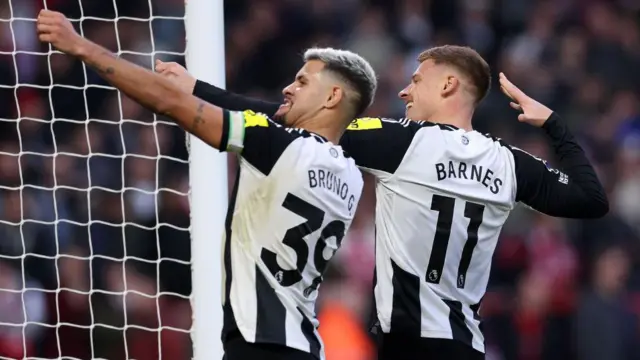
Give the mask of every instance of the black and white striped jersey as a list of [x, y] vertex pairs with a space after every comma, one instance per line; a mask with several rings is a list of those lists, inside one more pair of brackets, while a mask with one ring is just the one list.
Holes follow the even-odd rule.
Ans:
[[224, 314], [223, 341], [239, 333], [247, 342], [278, 344], [308, 352], [320, 359], [324, 358], [322, 342], [317, 332], [318, 322], [315, 315], [315, 303], [323, 272], [331, 258], [338, 249], [356, 211], [363, 185], [363, 179], [353, 160], [338, 146], [317, 135], [298, 129], [285, 128], [270, 121], [266, 116], [249, 111], [239, 112], [225, 111], [225, 123], [221, 149], [239, 153], [239, 170], [228, 212], [223, 253], [224, 274], [223, 305]]
[[[593, 218], [603, 216], [609, 210], [606, 194], [593, 168], [568, 128], [554, 112], [541, 129], [549, 138], [558, 161], [558, 169], [551, 168], [547, 162], [490, 136], [445, 125], [420, 121], [365, 118], [354, 120], [339, 143], [355, 160], [359, 168], [376, 176], [376, 248], [375, 297], [378, 323], [384, 333], [398, 333], [410, 338], [432, 338], [455, 339], [484, 353], [484, 338], [481, 330], [479, 310], [489, 277], [491, 261], [501, 229], [510, 212], [518, 202], [548, 215], [571, 218]], [[198, 81], [193, 94], [211, 103], [231, 109], [251, 109], [271, 114], [277, 111], [279, 104], [267, 102], [232, 93]]]
[[356, 120], [351, 124], [346, 141], [353, 141], [352, 131], [372, 133], [385, 131], [390, 136], [394, 134], [394, 143], [386, 143], [384, 153], [373, 154], [369, 146], [360, 150], [361, 168], [376, 176], [376, 281], [375, 294], [378, 319], [383, 332], [401, 332], [417, 336], [433, 338], [460, 339], [480, 351], [484, 351], [484, 339], [479, 327], [478, 307], [487, 287], [491, 262], [501, 229], [516, 201], [515, 161], [510, 150], [496, 141], [477, 132], [468, 132], [446, 125], [436, 125], [431, 123], [370, 118]]
[[[493, 254], [503, 225], [511, 211], [519, 201], [549, 214], [561, 216], [595, 216], [587, 210], [567, 208], [567, 204], [598, 202], [606, 204], [606, 198], [594, 172], [579, 148], [555, 114], [545, 127], [570, 154], [578, 148], [583, 159], [568, 167], [574, 177], [549, 167], [546, 162], [490, 136], [445, 125], [419, 121], [372, 118], [357, 119], [351, 125], [340, 143], [351, 153], [362, 170], [372, 173], [376, 178], [376, 276], [375, 295], [378, 323], [384, 333], [399, 333], [407, 336], [458, 340], [484, 353], [484, 338], [480, 324], [479, 308], [487, 287]], [[602, 205], [593, 209], [602, 213]]]

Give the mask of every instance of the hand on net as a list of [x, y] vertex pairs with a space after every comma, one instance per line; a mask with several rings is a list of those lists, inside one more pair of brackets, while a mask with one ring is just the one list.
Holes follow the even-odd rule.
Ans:
[[55, 48], [62, 52], [72, 55], [77, 56], [82, 52], [83, 44], [87, 41], [77, 33], [68, 19], [61, 13], [45, 9], [40, 12], [37, 19], [37, 30], [40, 41], [51, 44]]

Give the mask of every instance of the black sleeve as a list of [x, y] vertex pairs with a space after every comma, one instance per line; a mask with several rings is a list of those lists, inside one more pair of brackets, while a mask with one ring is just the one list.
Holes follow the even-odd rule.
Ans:
[[605, 191], [583, 150], [578, 144], [564, 122], [555, 113], [543, 124], [543, 129], [549, 137], [559, 162], [559, 169], [553, 169], [544, 161], [514, 147], [510, 147], [514, 156], [516, 173], [517, 187], [516, 200], [521, 202], [547, 215], [570, 218], [598, 218], [603, 216], [608, 212], [609, 206]]
[[272, 121], [265, 115], [248, 110], [241, 112], [224, 110], [224, 122], [220, 150], [238, 153], [245, 160], [265, 175], [268, 175], [282, 154], [286, 149], [300, 134], [287, 129]]
[[228, 110], [235, 111], [251, 110], [257, 112], [266, 114], [269, 116], [273, 116], [277, 111], [280, 105], [277, 103], [268, 102], [243, 96], [217, 87], [202, 81], [197, 80], [193, 91], [193, 95], [209, 103]]
[[422, 127], [435, 124], [423, 122], [416, 122], [406, 119], [396, 120], [381, 118], [360, 118], [355, 120], [349, 125], [339, 143], [347, 153], [353, 158], [359, 167], [366, 169], [381, 171], [392, 174], [397, 170], [412, 142], [415, 135]]

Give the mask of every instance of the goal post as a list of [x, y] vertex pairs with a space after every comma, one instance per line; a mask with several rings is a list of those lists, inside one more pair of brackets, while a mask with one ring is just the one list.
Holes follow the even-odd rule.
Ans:
[[[226, 154], [217, 151], [193, 136], [189, 136], [188, 143], [190, 147], [190, 162], [189, 167], [190, 183], [192, 267], [192, 307], [193, 315], [192, 336], [195, 360], [222, 359], [223, 353], [220, 337], [222, 322], [221, 288], [223, 279], [221, 257], [222, 252], [225, 215], [228, 204], [228, 192], [227, 159]], [[186, 65], [189, 72], [199, 79], [220, 87], [225, 86], [224, 11], [223, 0], [186, 0], [186, 18], [185, 22], [187, 38], [186, 53]]]

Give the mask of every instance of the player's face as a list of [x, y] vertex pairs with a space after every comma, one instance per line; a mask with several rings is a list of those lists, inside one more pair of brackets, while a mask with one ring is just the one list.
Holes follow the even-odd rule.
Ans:
[[306, 118], [320, 111], [323, 107], [323, 102], [326, 85], [322, 78], [322, 74], [325, 64], [318, 60], [310, 60], [303, 66], [297, 74], [293, 83], [283, 89], [284, 100], [276, 115], [284, 118], [284, 125], [292, 126], [302, 118]]
[[446, 75], [442, 70], [442, 66], [437, 66], [433, 60], [426, 60], [420, 64], [412, 76], [410, 84], [399, 93], [399, 97], [406, 103], [406, 117], [415, 120], [429, 120], [431, 116], [435, 113], [440, 103], [443, 84], [446, 80]]

